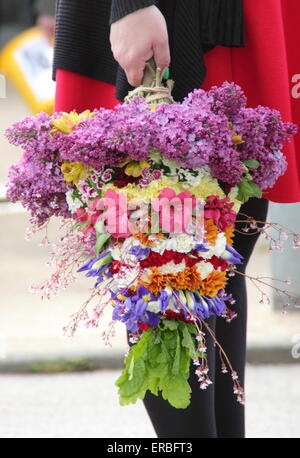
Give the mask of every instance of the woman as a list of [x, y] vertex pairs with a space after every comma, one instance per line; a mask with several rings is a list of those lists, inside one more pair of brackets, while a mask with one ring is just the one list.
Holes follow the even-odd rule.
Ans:
[[[138, 86], [142, 79], [145, 62], [153, 56], [158, 67], [170, 66], [171, 74], [176, 83], [173, 96], [180, 101], [189, 91], [201, 86], [206, 89], [225, 80], [234, 81], [242, 86], [249, 98], [249, 105], [265, 104], [281, 110], [286, 121], [300, 117], [299, 109], [290, 98], [288, 67], [297, 57], [293, 51], [289, 55], [289, 42], [293, 37], [292, 31], [284, 28], [299, 6], [294, 0], [294, 10], [285, 8], [280, 0], [244, 0], [245, 16], [245, 28], [243, 20], [243, 5], [241, 0], [189, 0], [188, 7], [186, 0], [136, 0], [90, 1], [88, 10], [80, 0], [60, 0], [58, 5], [55, 59], [54, 63], [57, 85], [56, 109], [65, 111], [91, 109], [101, 106], [112, 107], [125, 96], [130, 86]], [[194, 375], [190, 381], [193, 390], [191, 406], [184, 410], [175, 410], [159, 397], [148, 394], [144, 402], [158, 437], [236, 437], [245, 437], [244, 408], [234, 399], [230, 377], [221, 374], [219, 360], [212, 342], [208, 341], [208, 355], [213, 386], [207, 391], [200, 391]], [[237, 276], [229, 281], [229, 289], [236, 300], [237, 317], [230, 325], [221, 319], [210, 319], [209, 323], [238, 373], [243, 385], [244, 378], [246, 343], [247, 301], [244, 278]], [[300, 192], [298, 176], [300, 161], [296, 156], [295, 142], [285, 150], [289, 161], [289, 171], [265, 197], [278, 202], [299, 202]], [[268, 203], [266, 199], [252, 199], [242, 207], [242, 212], [262, 221], [266, 218]], [[244, 270], [248, 262], [256, 241], [256, 236], [248, 237], [236, 234], [235, 247], [245, 258]], [[244, 30], [247, 44], [244, 48]], [[114, 83], [117, 87], [116, 100]], [[293, 24], [297, 31], [296, 20]], [[113, 58], [110, 47], [118, 64]]]

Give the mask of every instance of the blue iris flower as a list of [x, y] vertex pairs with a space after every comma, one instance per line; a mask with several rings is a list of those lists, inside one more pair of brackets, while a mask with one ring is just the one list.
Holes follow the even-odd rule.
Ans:
[[207, 249], [203, 243], [200, 244], [196, 244], [195, 246], [195, 250], [202, 252], [207, 252], [209, 251], [208, 247]]
[[168, 307], [172, 297], [173, 297], [173, 292], [172, 288], [168, 287], [163, 287], [165, 288], [162, 288], [160, 295], [158, 298], [158, 304], [161, 311], [162, 312], [164, 312], [167, 308]]
[[104, 279], [112, 276], [112, 271], [111, 273], [110, 267], [112, 259], [110, 252], [105, 252], [95, 258], [93, 258], [88, 261], [81, 267], [76, 271], [79, 272], [87, 271], [86, 276], [89, 277], [98, 277], [94, 287], [98, 286]]
[[112, 320], [118, 320], [126, 323], [127, 328], [132, 332], [137, 332], [139, 329], [139, 323], [150, 324], [148, 325], [157, 326], [159, 322], [159, 316], [155, 313], [147, 311], [147, 308], [150, 301], [156, 300], [156, 298], [145, 286], [141, 285], [137, 288], [136, 294], [132, 296], [126, 296], [124, 293], [125, 302], [122, 297], [119, 301], [118, 298], [113, 313]]
[[144, 248], [140, 246], [136, 245], [137, 246], [133, 246], [129, 251], [129, 253], [135, 255], [139, 261], [140, 260], [147, 258], [149, 255], [151, 250], [148, 248]]
[[228, 245], [226, 247], [225, 254], [220, 258], [230, 263], [235, 264], [242, 264], [243, 262], [244, 257], [237, 252], [232, 246]]

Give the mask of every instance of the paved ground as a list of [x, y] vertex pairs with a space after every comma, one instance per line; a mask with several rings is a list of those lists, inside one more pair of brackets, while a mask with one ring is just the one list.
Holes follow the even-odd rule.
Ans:
[[[142, 403], [126, 407], [119, 407], [116, 390], [113, 384], [118, 376], [118, 371], [100, 371], [100, 372], [64, 375], [28, 375], [24, 376], [2, 375], [0, 381], [0, 438], [101, 438], [128, 438], [155, 437], [154, 431]], [[298, 366], [248, 366], [247, 375], [247, 437], [258, 438], [300, 438], [300, 417], [300, 372]]]

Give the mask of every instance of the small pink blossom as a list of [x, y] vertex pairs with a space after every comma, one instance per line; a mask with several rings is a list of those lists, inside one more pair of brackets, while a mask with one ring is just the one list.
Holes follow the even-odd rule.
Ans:
[[106, 182], [105, 183], [110, 181], [112, 180], [112, 176], [113, 170], [111, 169], [106, 169], [104, 173], [101, 176], [102, 181]]

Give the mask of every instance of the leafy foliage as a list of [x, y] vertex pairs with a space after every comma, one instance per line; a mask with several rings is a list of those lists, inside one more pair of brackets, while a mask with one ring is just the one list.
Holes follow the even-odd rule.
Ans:
[[174, 408], [186, 408], [190, 403], [190, 397], [191, 389], [188, 381], [190, 370], [190, 361], [197, 357], [195, 333], [197, 334], [194, 324], [173, 320], [163, 320], [158, 327], [153, 327], [144, 332], [139, 341], [131, 349], [125, 360], [125, 369], [115, 384], [119, 387], [120, 404], [125, 405], [136, 402], [139, 399], [143, 399], [147, 390], [157, 396], [161, 393], [162, 397], [170, 403]]

